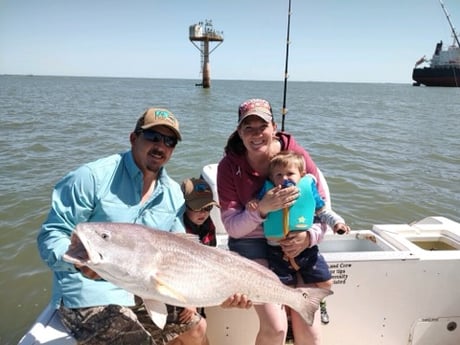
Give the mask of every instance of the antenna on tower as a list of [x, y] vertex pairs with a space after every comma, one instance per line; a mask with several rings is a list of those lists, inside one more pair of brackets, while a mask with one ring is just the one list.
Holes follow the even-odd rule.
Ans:
[[[224, 40], [222, 31], [215, 31], [212, 25], [212, 20], [205, 20], [205, 22], [199, 22], [198, 24], [194, 24], [189, 27], [189, 38], [193, 45], [200, 51], [201, 55], [201, 63], [202, 83], [197, 85], [206, 88], [210, 88], [210, 69], [209, 56]], [[213, 49], [209, 50], [210, 42], [219, 42]], [[199, 47], [194, 41], [200, 42]]]

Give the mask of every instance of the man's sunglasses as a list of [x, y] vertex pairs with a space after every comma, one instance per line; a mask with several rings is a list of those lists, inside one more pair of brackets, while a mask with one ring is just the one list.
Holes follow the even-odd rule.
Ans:
[[168, 136], [153, 130], [143, 130], [142, 132], [145, 139], [152, 142], [157, 143], [163, 141], [166, 147], [170, 148], [174, 148], [177, 144], [177, 138], [173, 136]]

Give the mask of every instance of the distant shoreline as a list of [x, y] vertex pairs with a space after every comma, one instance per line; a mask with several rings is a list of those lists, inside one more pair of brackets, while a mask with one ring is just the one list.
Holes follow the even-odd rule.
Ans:
[[[51, 75], [29, 74], [0, 74], [0, 77], [6, 77], [10, 76], [19, 77], [47, 77], [80, 78], [96, 78], [119, 79], [127, 79], [160, 80], [184, 80], [191, 81], [194, 83], [200, 83], [202, 79], [184, 78], [176, 78], [170, 77], [166, 78], [162, 77], [144, 77], [110, 76], [88, 76], [66, 75]], [[298, 80], [290, 80], [289, 83], [320, 83], [327, 84], [325, 83], [348, 84], [371, 84], [404, 85], [412, 85], [412, 81], [406, 83], [400, 82], [371, 82], [361, 81], [363, 82], [355, 81], [351, 82], [339, 81], [314, 81], [308, 80], [304, 81]], [[213, 82], [219, 81], [242, 82], [266, 82], [283, 83], [283, 80], [262, 80], [240, 79], [213, 79]]]

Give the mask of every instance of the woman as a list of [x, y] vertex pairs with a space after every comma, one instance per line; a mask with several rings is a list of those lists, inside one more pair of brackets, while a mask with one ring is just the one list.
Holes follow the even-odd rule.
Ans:
[[[267, 244], [263, 234], [262, 223], [268, 212], [291, 206], [299, 195], [296, 186], [282, 188], [276, 187], [266, 193], [259, 203], [257, 211], [246, 209], [246, 204], [257, 195], [268, 176], [268, 167], [270, 158], [284, 149], [301, 153], [305, 159], [307, 172], [313, 175], [320, 181], [317, 168], [308, 153], [289, 134], [277, 131], [277, 127], [273, 119], [272, 110], [268, 101], [261, 99], [250, 99], [239, 105], [237, 130], [229, 137], [225, 150], [225, 155], [218, 165], [217, 185], [223, 223], [229, 235], [229, 249], [234, 251], [267, 267]], [[260, 323], [259, 332], [256, 339], [256, 345], [277, 345], [284, 344], [287, 327], [286, 312], [281, 306], [272, 304], [255, 305]], [[325, 228], [316, 223], [308, 232], [293, 233], [280, 243], [287, 257], [294, 257], [307, 248], [316, 245], [323, 237]], [[317, 322], [310, 326], [295, 312], [291, 312], [292, 328], [296, 344], [319, 344], [319, 332], [316, 328]], [[322, 186], [318, 183], [318, 191], [324, 199], [325, 194]]]

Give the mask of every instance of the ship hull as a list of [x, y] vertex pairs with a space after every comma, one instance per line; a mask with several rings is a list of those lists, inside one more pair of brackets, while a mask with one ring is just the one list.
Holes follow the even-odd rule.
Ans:
[[419, 86], [419, 85], [432, 86], [459, 87], [460, 87], [460, 67], [433, 68], [429, 67], [422, 68], [413, 68], [412, 78], [414, 81], [414, 85]]

